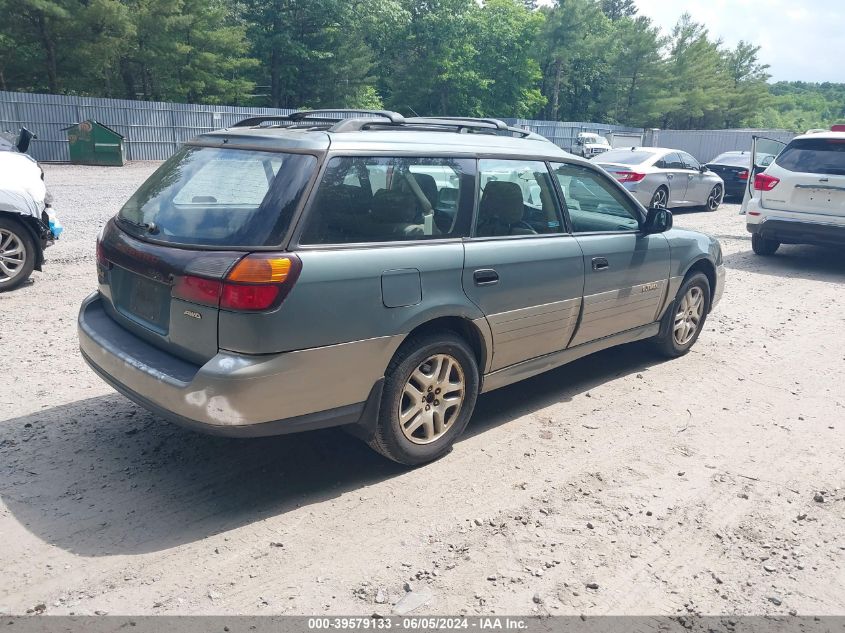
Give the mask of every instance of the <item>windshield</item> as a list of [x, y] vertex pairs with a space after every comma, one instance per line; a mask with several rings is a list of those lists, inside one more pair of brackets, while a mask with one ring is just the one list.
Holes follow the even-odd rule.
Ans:
[[119, 212], [118, 219], [122, 228], [135, 236], [154, 241], [192, 245], [216, 245], [230, 247], [274, 246], [280, 244], [289, 226], [295, 209], [316, 166], [316, 157], [307, 155], [213, 148], [185, 147], [163, 164], [137, 191]]
[[800, 139], [792, 141], [775, 160], [778, 165], [790, 171], [819, 174], [838, 175], [845, 175], [845, 138], [814, 138], [810, 139]]
[[597, 135], [584, 135], [579, 138], [583, 143], [592, 144], [601, 144], [606, 145], [607, 143], [606, 139]]
[[630, 165], [640, 164], [656, 156], [651, 152], [626, 150], [611, 150], [601, 154], [601, 163], [614, 163]]

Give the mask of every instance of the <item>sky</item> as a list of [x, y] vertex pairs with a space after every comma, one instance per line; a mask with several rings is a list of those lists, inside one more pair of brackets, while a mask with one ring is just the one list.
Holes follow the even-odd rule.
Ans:
[[694, 20], [705, 24], [712, 39], [720, 37], [729, 48], [742, 39], [761, 47], [759, 61], [769, 64], [768, 73], [772, 76], [771, 81], [845, 82], [845, 0], [636, 0], [640, 15], [648, 16], [668, 35], [682, 13], [689, 12]]

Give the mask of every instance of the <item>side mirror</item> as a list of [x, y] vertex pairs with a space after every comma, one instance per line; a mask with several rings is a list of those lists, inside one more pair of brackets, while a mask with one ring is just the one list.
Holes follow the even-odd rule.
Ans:
[[25, 128], [21, 128], [16, 146], [19, 152], [26, 153], [30, 145], [32, 139], [36, 138], [34, 134]]
[[709, 171], [709, 168], [707, 167], [708, 166], [703, 164], [701, 165], [700, 165], [699, 169], [701, 173], [704, 173]]
[[653, 207], [648, 209], [647, 215], [642, 227], [643, 232], [647, 234], [652, 234], [665, 232], [671, 229], [673, 225], [673, 217], [670, 210], [663, 208], [655, 208]]

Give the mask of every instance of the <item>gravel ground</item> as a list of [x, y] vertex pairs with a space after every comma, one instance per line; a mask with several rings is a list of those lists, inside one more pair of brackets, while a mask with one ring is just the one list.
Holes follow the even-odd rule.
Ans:
[[0, 612], [150, 614], [361, 614], [401, 612], [417, 601], [416, 613], [603, 614], [845, 614], [845, 338], [845, 253], [806, 247], [784, 247], [775, 259], [755, 258], [735, 204], [713, 213], [677, 213], [676, 225], [711, 231], [722, 240], [728, 272], [727, 293], [691, 354], [672, 362], [657, 361], [641, 343], [611, 350], [482, 397], [467, 433], [448, 457], [422, 468], [404, 471], [337, 430], [249, 441], [207, 437], [171, 426], [112, 391], [85, 366], [77, 351], [75, 320], [78, 304], [94, 286], [95, 233], [156, 165], [139, 163], [120, 169], [47, 165], [46, 175], [67, 230], [60, 243], [49, 251], [46, 269], [17, 291], [0, 295], [0, 357]]

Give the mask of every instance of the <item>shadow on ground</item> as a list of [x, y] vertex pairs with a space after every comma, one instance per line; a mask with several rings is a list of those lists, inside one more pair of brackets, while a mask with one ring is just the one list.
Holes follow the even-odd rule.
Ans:
[[[73, 402], [0, 423], [0, 497], [14, 517], [41, 540], [84, 557], [157, 551], [191, 542], [297, 508], [326, 500], [402, 474], [407, 470], [386, 460], [338, 428], [271, 438], [235, 439], [206, 436], [172, 426], [116, 394]], [[604, 351], [550, 372], [480, 397], [466, 436], [476, 435], [552, 404], [571, 400], [575, 395], [658, 362], [642, 342]]]
[[782, 245], [774, 256], [762, 257], [754, 254], [750, 249], [725, 255], [724, 264], [728, 268], [778, 277], [799, 278], [827, 281], [841, 282], [845, 273], [845, 251], [839, 249], [802, 245]]

